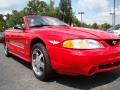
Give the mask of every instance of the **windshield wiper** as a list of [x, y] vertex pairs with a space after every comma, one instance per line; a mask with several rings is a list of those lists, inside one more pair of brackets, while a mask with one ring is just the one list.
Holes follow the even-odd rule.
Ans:
[[67, 25], [33, 25], [35, 26], [30, 26], [30, 28], [38, 27], [49, 26], [69, 26]]
[[53, 26], [51, 25], [33, 25], [35, 26], [30, 26], [30, 28], [38, 27], [49, 26]]
[[70, 26], [68, 25], [58, 25], [61, 26]]

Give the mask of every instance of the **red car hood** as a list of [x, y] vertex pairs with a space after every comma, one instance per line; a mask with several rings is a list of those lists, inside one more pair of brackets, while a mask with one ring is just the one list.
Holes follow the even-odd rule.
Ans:
[[96, 36], [97, 37], [101, 39], [119, 39], [119, 37], [113, 34], [100, 30], [91, 29], [85, 28], [75, 28], [76, 30], [80, 30], [81, 32], [85, 32]]
[[119, 37], [110, 33], [104, 31], [91, 29], [85, 28], [72, 27], [64, 26], [50, 26], [46, 27], [47, 26], [40, 28], [35, 28], [34, 27], [35, 31], [40, 31], [38, 30], [42, 31], [40, 30], [44, 31], [48, 30], [46, 31], [51, 30], [49, 32], [53, 34], [54, 33], [57, 35], [59, 35], [70, 38], [75, 36], [75, 38], [78, 37], [82, 36], [83, 37], [87, 38], [102, 39], [119, 39]]

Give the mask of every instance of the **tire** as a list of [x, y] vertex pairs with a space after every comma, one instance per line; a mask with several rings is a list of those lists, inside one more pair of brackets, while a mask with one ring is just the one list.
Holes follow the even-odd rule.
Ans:
[[8, 48], [7, 44], [4, 44], [4, 52], [6, 57], [10, 57], [10, 53], [8, 52]]
[[34, 73], [34, 74], [36, 77], [37, 78], [42, 81], [46, 81], [52, 78], [53, 76], [53, 70], [51, 66], [49, 57], [46, 49], [44, 45], [40, 43], [36, 43], [38, 44], [33, 45], [31, 52], [32, 67], [32, 69]]

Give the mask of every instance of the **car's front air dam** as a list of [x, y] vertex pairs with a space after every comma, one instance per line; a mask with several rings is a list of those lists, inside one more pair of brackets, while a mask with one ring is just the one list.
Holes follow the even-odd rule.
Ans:
[[[102, 72], [109, 71], [120, 68], [120, 48], [118, 47], [114, 48], [110, 47], [112, 48], [99, 49], [91, 50], [76, 50], [72, 49], [56, 48], [51, 48], [53, 49], [49, 51], [50, 57], [51, 55], [50, 59], [51, 57], [51, 62], [53, 69], [57, 70], [55, 71], [61, 74], [70, 75], [84, 75], [91, 76], [98, 72]], [[107, 65], [106, 66], [108, 65], [110, 67], [100, 68], [103, 66]], [[111, 65], [112, 63], [113, 65], [113, 66]], [[117, 63], [119, 64], [116, 64]]]
[[89, 70], [88, 75], [91, 76], [95, 74], [95, 73], [109, 71], [114, 70], [120, 68], [120, 59], [119, 61], [105, 64], [93, 67]]

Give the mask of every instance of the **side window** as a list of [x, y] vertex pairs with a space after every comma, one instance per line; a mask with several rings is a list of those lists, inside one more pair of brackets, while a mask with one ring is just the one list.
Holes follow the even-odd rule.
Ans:
[[41, 20], [37, 18], [31, 17], [30, 18], [29, 16], [28, 21], [30, 27], [38, 25], [42, 25]]

